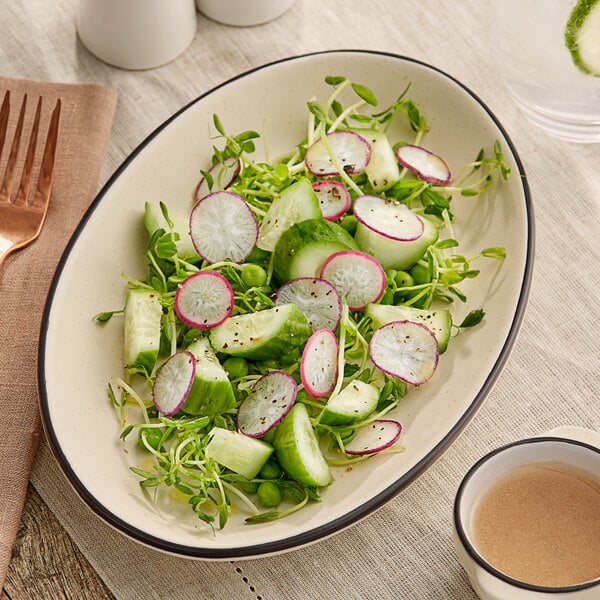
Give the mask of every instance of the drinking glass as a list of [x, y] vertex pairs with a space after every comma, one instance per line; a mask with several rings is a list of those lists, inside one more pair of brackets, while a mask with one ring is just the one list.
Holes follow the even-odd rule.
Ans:
[[[583, 72], [578, 67], [567, 45], [565, 36], [568, 22], [574, 7], [579, 3], [575, 0], [493, 0], [491, 19], [491, 41], [497, 67], [515, 101], [526, 117], [549, 134], [566, 141], [580, 143], [600, 142], [600, 76]], [[597, 50], [600, 46], [600, 28], [597, 20], [588, 37]]]

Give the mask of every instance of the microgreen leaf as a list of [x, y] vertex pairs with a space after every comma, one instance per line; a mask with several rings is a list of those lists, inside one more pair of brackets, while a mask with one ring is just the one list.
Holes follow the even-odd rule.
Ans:
[[331, 76], [331, 75], [325, 77], [325, 81], [328, 85], [335, 86], [339, 85], [342, 83], [346, 81], [346, 77], [342, 76]]
[[327, 121], [327, 116], [325, 110], [323, 106], [320, 102], [314, 101], [309, 101], [307, 104], [308, 110], [320, 121]]
[[481, 255], [488, 258], [500, 259], [504, 259], [506, 256], [506, 249], [503, 247], [490, 247], [482, 250]]
[[93, 317], [93, 320], [97, 321], [101, 323], [105, 323], [111, 319], [113, 315], [117, 314], [121, 314], [124, 312], [123, 309], [119, 309], [121, 310], [118, 310], [102, 312], [98, 314]]
[[458, 241], [454, 239], [450, 238], [442, 240], [436, 242], [435, 247], [439, 249], [444, 249], [456, 247], [459, 245]]
[[464, 319], [459, 326], [461, 328], [465, 328], [472, 327], [478, 324], [484, 319], [485, 313], [482, 309], [477, 309], [475, 310], [471, 310]]
[[378, 101], [372, 91], [367, 87], [363, 85], [355, 83], [352, 83], [351, 86], [355, 93], [362, 99], [369, 104], [373, 106], [377, 106]]
[[225, 130], [217, 114], [213, 114], [213, 122], [215, 127], [220, 134], [224, 136], [225, 135]]

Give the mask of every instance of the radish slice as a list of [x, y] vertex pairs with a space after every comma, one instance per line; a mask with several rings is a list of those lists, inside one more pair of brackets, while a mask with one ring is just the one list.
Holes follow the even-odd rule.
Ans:
[[422, 236], [424, 229], [424, 222], [419, 216], [407, 206], [399, 202], [370, 195], [356, 197], [353, 208], [353, 213], [357, 220], [368, 228], [388, 238], [400, 241], [413, 241]]
[[227, 260], [242, 264], [254, 247], [258, 236], [258, 223], [249, 206], [241, 196], [232, 192], [218, 191], [210, 194], [201, 199], [192, 210], [190, 220], [190, 235], [197, 252], [203, 259], [211, 263]]
[[384, 270], [376, 259], [370, 255], [363, 252], [352, 250], [342, 250], [331, 255], [325, 262], [321, 271], [321, 277], [334, 285], [338, 291], [340, 295], [344, 296], [350, 310], [356, 311], [364, 309], [370, 303], [377, 302], [384, 293], [386, 285], [386, 278]]
[[196, 187], [194, 194], [194, 198], [197, 202], [212, 191], [225, 190], [230, 186], [240, 173], [241, 167], [241, 161], [233, 157], [229, 157], [222, 162], [217, 162], [210, 168], [208, 172], [211, 176], [213, 181], [212, 189], [210, 188], [206, 178], [202, 177]]
[[346, 188], [341, 182], [333, 180], [319, 180], [312, 183], [312, 187], [316, 194], [321, 208], [323, 218], [331, 221], [335, 221], [345, 214], [350, 207], [351, 203], [351, 198], [350, 194]]
[[182, 351], [174, 354], [163, 363], [155, 379], [153, 390], [153, 402], [159, 412], [165, 416], [173, 415], [182, 407], [191, 389], [196, 370], [196, 362], [193, 354], [187, 351]]
[[442, 185], [448, 184], [451, 178], [451, 174], [448, 166], [442, 158], [426, 149], [420, 146], [408, 145], [404, 145], [396, 148], [395, 152], [398, 162], [426, 182]]
[[433, 374], [437, 366], [439, 355], [439, 348], [435, 336], [429, 328], [422, 324], [406, 320], [389, 322], [373, 332], [369, 346], [370, 357], [374, 364], [382, 371], [413, 385], [420, 385], [426, 382]]
[[303, 352], [300, 365], [300, 376], [305, 389], [312, 397], [319, 398], [327, 396], [333, 389], [336, 381], [338, 369], [337, 358], [339, 344], [334, 332], [329, 329], [320, 329], [313, 334], [306, 343]]
[[187, 277], [179, 286], [175, 294], [174, 303], [175, 312], [181, 321], [192, 327], [200, 329], [209, 329], [222, 323], [232, 314], [234, 303], [234, 294], [231, 285], [223, 275], [214, 271], [204, 270]]
[[240, 431], [250, 437], [261, 437], [274, 427], [280, 423], [292, 407], [296, 399], [297, 391], [297, 384], [293, 377], [284, 371], [270, 371], [256, 382], [251, 392], [240, 405], [237, 415], [237, 425]]
[[359, 429], [356, 435], [344, 448], [346, 453], [352, 455], [362, 455], [373, 454], [390, 447], [398, 440], [402, 431], [402, 427], [399, 422], [392, 420], [377, 420]]
[[295, 304], [302, 312], [313, 332], [324, 328], [335, 330], [339, 323], [341, 316], [341, 301], [337, 290], [330, 282], [320, 278], [301, 277], [292, 280], [281, 286], [276, 294], [275, 305], [279, 306], [290, 303]]
[[326, 135], [327, 143], [321, 137], [306, 150], [305, 163], [308, 170], [313, 174], [319, 176], [334, 176], [340, 174], [329, 153], [327, 146], [328, 145], [337, 162], [346, 173], [351, 175], [360, 173], [366, 168], [371, 156], [371, 147], [365, 138], [355, 132], [340, 130]]

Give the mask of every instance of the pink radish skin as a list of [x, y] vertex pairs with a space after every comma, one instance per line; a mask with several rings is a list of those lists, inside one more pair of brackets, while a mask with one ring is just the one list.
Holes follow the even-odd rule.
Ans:
[[351, 203], [351, 198], [350, 194], [346, 188], [341, 182], [334, 180], [319, 180], [312, 183], [312, 187], [316, 194], [320, 204], [323, 218], [330, 221], [336, 221], [346, 213], [350, 207]]
[[426, 326], [420, 323], [404, 320], [399, 321], [393, 321], [377, 329], [373, 332], [369, 345], [370, 358], [377, 368], [386, 373], [415, 386], [421, 385], [427, 382], [436, 370], [439, 358], [439, 346], [434, 333]]
[[403, 428], [399, 422], [392, 420], [377, 420], [359, 429], [356, 435], [344, 448], [345, 452], [350, 455], [365, 455], [377, 453], [390, 447], [399, 439]]
[[396, 148], [395, 152], [396, 158], [400, 164], [416, 175], [425, 182], [441, 185], [447, 185], [451, 178], [451, 173], [449, 168], [445, 161], [439, 156], [422, 147], [413, 145], [404, 145]]
[[153, 390], [153, 402], [159, 412], [166, 417], [178, 412], [185, 402], [192, 386], [196, 371], [196, 360], [192, 353], [185, 351], [174, 353], [162, 366], [155, 379]]
[[[360, 173], [365, 169], [371, 159], [371, 147], [365, 138], [355, 132], [340, 130], [327, 134], [326, 138], [333, 155], [345, 173], [352, 175]], [[316, 176], [335, 176], [340, 174], [333, 162], [324, 141], [320, 138], [306, 150], [305, 161], [307, 169]]]
[[324, 328], [336, 330], [339, 324], [342, 310], [340, 297], [334, 285], [324, 279], [311, 277], [300, 277], [283, 284], [276, 293], [274, 301], [277, 306], [289, 303], [294, 303], [304, 315], [313, 331]]
[[291, 409], [295, 402], [297, 394], [297, 384], [293, 377], [284, 371], [270, 371], [256, 382], [252, 390], [239, 407], [236, 419], [238, 428], [241, 432], [250, 437], [260, 438], [274, 427], [279, 424]]
[[354, 215], [359, 222], [369, 229], [387, 238], [400, 241], [415, 241], [423, 234], [424, 224], [422, 219], [406, 205], [396, 201], [369, 195], [365, 195], [355, 198], [353, 209]]
[[208, 270], [202, 270], [188, 277], [178, 286], [174, 300], [174, 310], [181, 321], [192, 327], [200, 329], [209, 329], [222, 323], [232, 314], [234, 303], [234, 293], [230, 284], [224, 276], [214, 271]]
[[226, 190], [238, 176], [241, 170], [241, 161], [232, 157], [221, 163], [215, 163], [208, 171], [213, 179], [213, 189], [211, 190], [205, 177], [201, 178], [196, 187], [194, 193], [194, 200], [198, 201], [210, 193], [219, 189]]
[[312, 397], [319, 398], [326, 397], [334, 388], [338, 372], [337, 359], [339, 344], [335, 333], [329, 329], [321, 329], [312, 334], [306, 344], [303, 351], [300, 366], [300, 376], [305, 389]]
[[257, 221], [245, 200], [237, 194], [231, 192], [217, 191], [203, 197], [193, 208], [190, 217], [190, 235], [194, 246], [199, 255], [209, 263], [213, 263], [228, 260], [242, 264], [253, 249], [257, 241], [259, 228]]
[[356, 311], [364, 309], [368, 304], [377, 302], [384, 293], [386, 285], [386, 275], [379, 262], [372, 256], [363, 252], [352, 250], [342, 250], [331, 255], [325, 262], [321, 271], [321, 277], [334, 285], [341, 296], [345, 297], [349, 310]]

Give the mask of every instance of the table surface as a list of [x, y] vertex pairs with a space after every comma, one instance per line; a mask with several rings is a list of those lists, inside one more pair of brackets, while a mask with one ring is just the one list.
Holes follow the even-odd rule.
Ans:
[[[485, 16], [491, 1], [395, 0], [350, 3], [339, 0], [300, 0], [277, 21], [254, 28], [231, 28], [198, 16], [198, 32], [190, 48], [178, 59], [158, 69], [140, 72], [118, 70], [95, 59], [78, 41], [75, 28], [76, 0], [28, 0], [27, 4], [2, 2], [0, 32], [0, 74], [64, 82], [92, 82], [111, 86], [119, 92], [117, 111], [101, 175], [101, 186], [138, 143], [181, 106], [237, 74], [276, 59], [319, 50], [349, 48], [379, 50], [418, 58], [454, 75], [482, 98], [505, 126], [525, 165], [536, 210], [536, 265], [527, 314], [507, 366], [478, 413], [454, 444], [426, 473], [387, 506], [349, 530], [303, 551], [267, 560], [201, 564], [159, 555], [126, 540], [92, 517], [64, 480], [44, 441], [40, 447], [11, 564], [2, 593], [2, 600], [77, 598], [183, 598], [201, 588], [202, 597], [293, 598], [311, 597], [348, 598], [476, 598], [452, 552], [450, 513], [453, 495], [462, 474], [477, 458], [498, 445], [569, 423], [600, 430], [600, 417], [595, 399], [600, 358], [589, 338], [600, 320], [600, 285], [595, 274], [600, 256], [595, 240], [600, 232], [599, 145], [569, 145], [547, 137], [528, 123], [514, 105], [495, 72]], [[333, 573], [318, 568], [332, 556], [339, 557]]]

